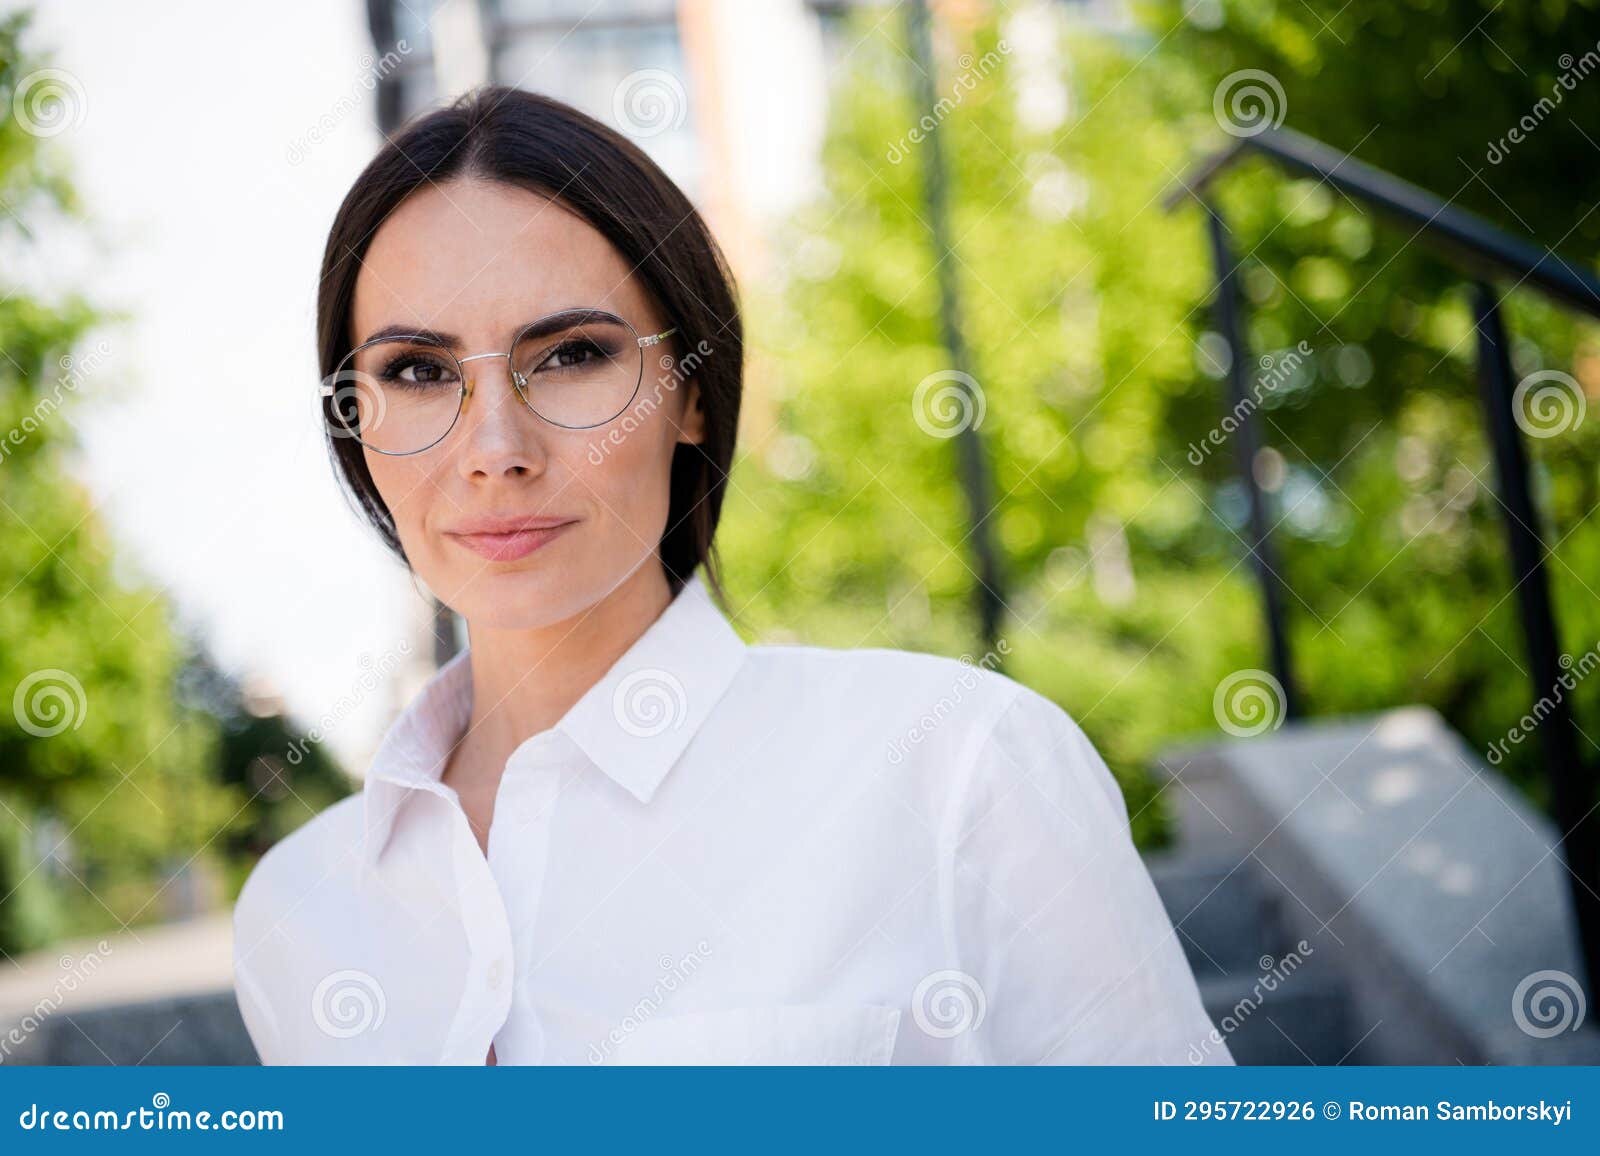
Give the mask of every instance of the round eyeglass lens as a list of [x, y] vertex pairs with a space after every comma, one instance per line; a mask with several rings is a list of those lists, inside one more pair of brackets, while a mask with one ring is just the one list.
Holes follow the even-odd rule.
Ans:
[[462, 393], [461, 365], [448, 349], [407, 339], [390, 339], [369, 344], [350, 351], [326, 386], [332, 387], [325, 413], [336, 436], [355, 437], [365, 446], [386, 454], [409, 454], [425, 449], [442, 439], [452, 428], [459, 413]]
[[605, 424], [622, 413], [634, 399], [642, 376], [643, 354], [636, 331], [625, 320], [586, 309], [548, 316], [523, 330], [513, 346], [511, 362], [517, 384], [528, 406], [547, 421], [573, 429]]

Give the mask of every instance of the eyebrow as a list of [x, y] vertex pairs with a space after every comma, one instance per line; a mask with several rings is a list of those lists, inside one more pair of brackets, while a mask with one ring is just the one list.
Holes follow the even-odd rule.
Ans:
[[[518, 337], [541, 338], [575, 324], [598, 321], [622, 322], [622, 318], [610, 311], [593, 307], [577, 307], [556, 311], [518, 328], [513, 333], [512, 341]], [[463, 344], [457, 335], [434, 330], [403, 325], [389, 325], [373, 332], [359, 344], [364, 345], [381, 340], [406, 338], [454, 349]]]

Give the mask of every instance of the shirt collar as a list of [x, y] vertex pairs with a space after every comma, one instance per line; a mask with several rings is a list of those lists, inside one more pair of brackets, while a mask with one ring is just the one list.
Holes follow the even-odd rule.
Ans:
[[[714, 603], [698, 572], [692, 576], [660, 616], [552, 728], [569, 738], [593, 764], [642, 803], [648, 802], [735, 677], [747, 647]], [[397, 811], [412, 789], [448, 795], [440, 780], [450, 752], [468, 725], [472, 706], [470, 649], [464, 649], [437, 671], [387, 731], [363, 783], [366, 862], [375, 863], [387, 843]], [[507, 771], [536, 755], [548, 731], [525, 740], [508, 758]]]

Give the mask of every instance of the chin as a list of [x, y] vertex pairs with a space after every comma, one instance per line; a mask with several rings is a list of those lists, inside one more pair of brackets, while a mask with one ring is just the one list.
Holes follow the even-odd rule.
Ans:
[[549, 627], [587, 612], [628, 581], [640, 565], [647, 564], [654, 554], [635, 560], [586, 560], [582, 565], [566, 559], [524, 560], [516, 564], [467, 569], [456, 576], [452, 588], [459, 593], [448, 605], [471, 626], [495, 630], [528, 630]]
[[463, 578], [456, 588], [460, 591], [449, 607], [473, 626], [496, 630], [537, 629], [564, 620], [581, 609], [583, 600], [568, 581], [562, 581], [556, 571], [542, 567], [486, 570]]

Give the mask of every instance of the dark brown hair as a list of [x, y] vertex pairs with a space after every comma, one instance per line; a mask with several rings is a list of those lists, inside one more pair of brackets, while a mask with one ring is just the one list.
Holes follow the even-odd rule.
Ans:
[[[669, 514], [659, 551], [674, 595], [702, 562], [710, 588], [723, 598], [713, 542], [734, 451], [742, 390], [742, 326], [733, 276], [710, 230], [685, 195], [640, 148], [615, 131], [560, 101], [507, 86], [482, 86], [404, 126], [364, 169], [345, 197], [331, 227], [324, 256], [317, 305], [317, 337], [322, 377], [331, 377], [350, 348], [350, 318], [360, 263], [381, 223], [412, 193], [425, 185], [463, 177], [500, 182], [556, 199], [607, 238], [641, 281], [677, 334], [673, 339], [682, 366], [692, 365], [705, 420], [703, 444], [677, 444], [671, 467]], [[355, 504], [393, 552], [409, 565], [390, 513], [374, 485], [358, 441], [334, 436], [329, 422], [328, 448], [338, 476]]]

